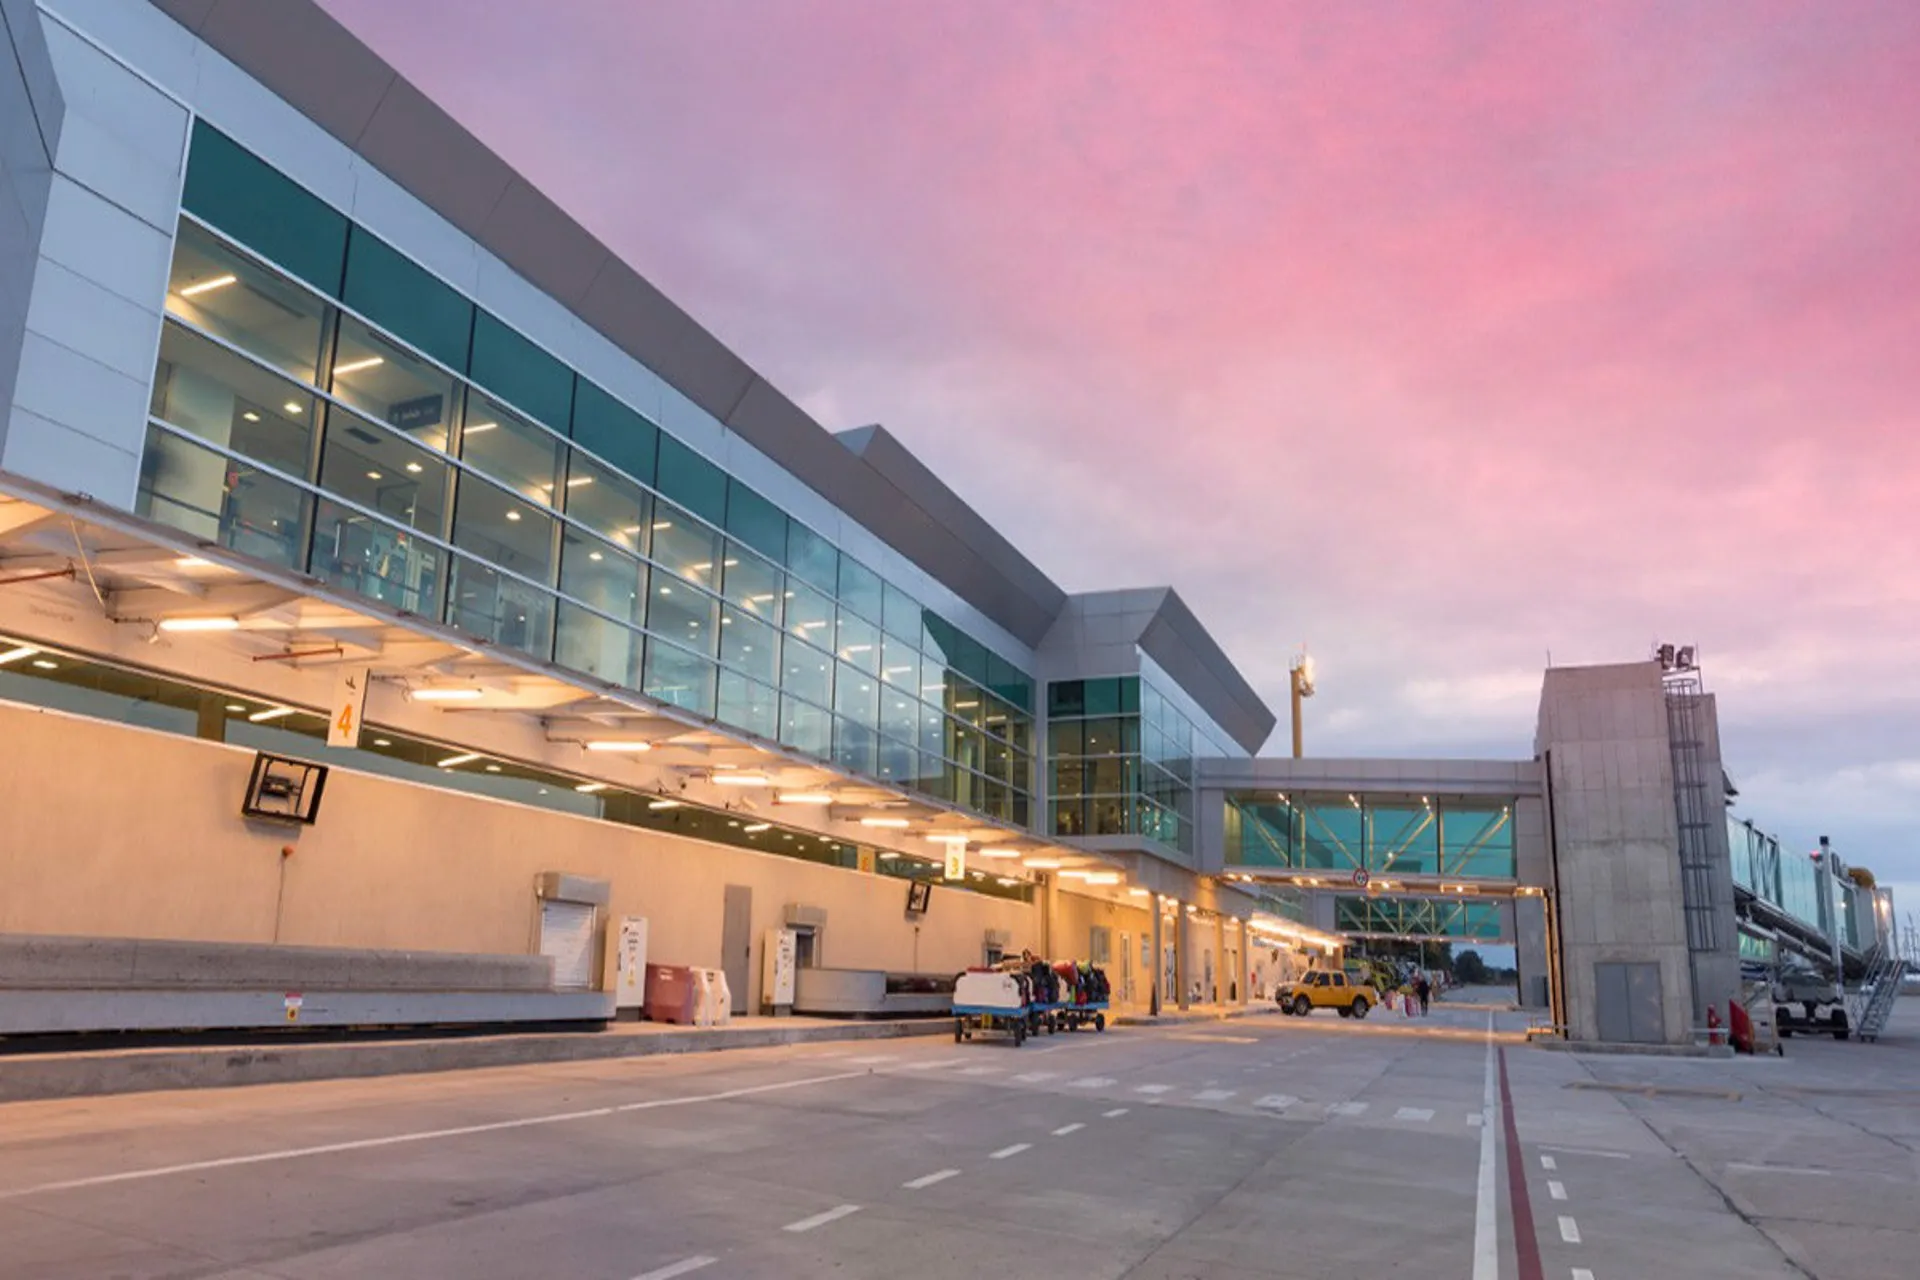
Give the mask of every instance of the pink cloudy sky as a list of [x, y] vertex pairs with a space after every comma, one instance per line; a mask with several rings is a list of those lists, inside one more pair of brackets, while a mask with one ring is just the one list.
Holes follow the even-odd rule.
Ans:
[[1287, 651], [1309, 641], [1323, 672], [1309, 743], [1328, 754], [1528, 754], [1542, 664], [1642, 658], [1655, 637], [1699, 644], [1747, 815], [1802, 842], [1822, 832], [1920, 900], [1920, 534], [1920, 6], [1897, 4], [1234, 4], [677, 0], [471, 0], [458, 6], [325, 0], [336, 15], [828, 426], [883, 422], [1068, 589], [1173, 582], [1274, 706], [1284, 709]]

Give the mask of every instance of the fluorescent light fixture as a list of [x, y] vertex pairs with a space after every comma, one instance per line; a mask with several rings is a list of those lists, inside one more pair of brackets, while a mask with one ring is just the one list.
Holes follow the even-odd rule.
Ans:
[[759, 822], [746, 825], [740, 829], [745, 833], [750, 834], [754, 834], [771, 829], [771, 823]]
[[180, 569], [194, 569], [206, 567], [210, 567], [211, 562], [197, 556], [183, 556], [175, 559], [174, 567]]
[[608, 784], [601, 782], [590, 782], [577, 785], [573, 788], [577, 792], [587, 794], [596, 793], [606, 788]]
[[282, 706], [268, 709], [253, 713], [248, 716], [249, 722], [261, 723], [281, 718], [293, 714], [296, 709]]
[[463, 753], [443, 759], [437, 762], [437, 767], [444, 769], [453, 767], [458, 765], [472, 762], [481, 758], [481, 753]]
[[1020, 882], [1016, 879], [1008, 877], [997, 877], [997, 882], [1000, 886], [1007, 887], [1011, 887], [1016, 885]]
[[243, 420], [250, 422], [260, 422], [260, 415], [256, 412], [249, 410], [242, 413]]
[[648, 807], [650, 811], [664, 811], [682, 807], [683, 801], [663, 797], [649, 802]]
[[898, 829], [907, 828], [910, 824], [908, 819], [893, 817], [864, 817], [860, 819], [860, 825], [871, 828]]
[[591, 485], [594, 481], [593, 477], [589, 476], [580, 476], [571, 478], [566, 481], [566, 487], [571, 488], [581, 487]]
[[376, 470], [371, 470], [366, 473], [367, 478], [374, 481], [379, 481], [384, 479], [383, 473]]
[[246, 705], [238, 703], [230, 703], [225, 705], [225, 710], [231, 713], [241, 713], [246, 711]]
[[237, 276], [233, 274], [225, 274], [178, 290], [181, 297], [196, 297], [202, 294], [227, 287], [237, 283]]
[[240, 626], [238, 619], [230, 616], [223, 617], [185, 617], [162, 619], [157, 625], [160, 630], [171, 632], [207, 632], [236, 630]]
[[586, 743], [586, 748], [591, 751], [610, 752], [646, 752], [652, 750], [652, 743], [646, 741], [620, 740], [595, 740]]
[[303, 412], [303, 407], [299, 402], [293, 401], [288, 401], [283, 404], [283, 411], [289, 414], [299, 414]]
[[1063, 864], [1058, 858], [1034, 857], [1023, 859], [1023, 865], [1031, 869], [1042, 870], [1058, 870]]
[[0, 667], [4, 665], [30, 657], [39, 652], [37, 648], [26, 646], [21, 646], [0, 653]]
[[483, 695], [483, 690], [471, 687], [448, 687], [416, 689], [411, 696], [418, 701], [464, 701], [479, 700]]
[[766, 786], [771, 785], [770, 779], [763, 774], [743, 773], [717, 773], [710, 780], [714, 785], [752, 787]]
[[1143, 887], [1131, 887], [1128, 892], [1132, 896], [1145, 897], [1150, 896], [1150, 891]]
[[1100, 885], [1105, 886], [1118, 885], [1121, 881], [1121, 875], [1116, 872], [1095, 872], [1084, 874], [1082, 878], [1089, 885]]
[[375, 738], [372, 744], [377, 747], [387, 747], [391, 746], [390, 740], [383, 738]]
[[517, 522], [522, 518], [520, 512], [511, 510], [506, 513], [506, 519], [511, 522]]
[[942, 843], [952, 845], [965, 845], [969, 839], [966, 835], [955, 833], [930, 833], [925, 837], [929, 842]]
[[832, 804], [833, 798], [830, 794], [822, 792], [794, 792], [792, 793], [780, 793], [777, 797], [777, 803], [801, 806], [826, 806]]
[[495, 429], [498, 423], [489, 421], [485, 422], [468, 424], [464, 429], [464, 434], [468, 435], [481, 433]]
[[54, 661], [42, 658], [43, 659], [35, 659], [32, 663], [33, 667], [44, 670], [52, 670], [57, 669], [58, 664]]
[[999, 848], [983, 848], [975, 851], [974, 856], [985, 860], [1010, 860], [1020, 858], [1018, 850]]
[[496, 764], [489, 764], [485, 766], [485, 771], [489, 773], [497, 773], [501, 772], [501, 766]]
[[900, 855], [894, 852], [887, 851], [879, 854], [879, 860], [884, 861], [890, 861], [897, 860]]
[[364, 358], [335, 366], [333, 371], [336, 375], [354, 373], [377, 367], [384, 364], [384, 358], [376, 356], [369, 356]]
[[405, 464], [405, 470], [411, 473], [417, 474], [422, 472], [423, 468], [421, 464], [417, 462], [409, 462]]

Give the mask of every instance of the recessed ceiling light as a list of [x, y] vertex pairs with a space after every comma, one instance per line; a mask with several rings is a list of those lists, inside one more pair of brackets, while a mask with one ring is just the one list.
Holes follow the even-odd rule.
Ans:
[[506, 520], [516, 522], [522, 518], [518, 511], [510, 511], [506, 513]]
[[373, 740], [373, 745], [377, 747], [386, 747], [391, 746], [390, 740], [383, 738], [377, 738]]
[[283, 406], [283, 410], [289, 414], [298, 414], [303, 411], [303, 407], [299, 402], [293, 401], [288, 401]]
[[485, 422], [468, 424], [464, 429], [464, 433], [468, 435], [477, 434], [495, 429], [498, 423], [489, 421]]
[[608, 784], [601, 782], [590, 782], [577, 785], [573, 788], [576, 792], [592, 794], [605, 789]]
[[589, 558], [591, 561], [598, 562], [603, 560], [603, 553], [596, 551], [589, 552]]
[[771, 823], [760, 822], [749, 824], [740, 829], [745, 833], [750, 834], [754, 834], [771, 829]]
[[501, 766], [494, 764], [485, 765], [485, 771], [491, 773], [497, 773], [501, 772]]
[[250, 714], [248, 718], [251, 722], [261, 723], [284, 717], [293, 714], [295, 709], [288, 707], [275, 707]]
[[371, 470], [366, 473], [368, 479], [376, 481], [380, 481], [384, 478], [382, 473], [376, 470]]
[[252, 422], [256, 423], [260, 421], [260, 415], [256, 412], [249, 410], [242, 413], [243, 419], [248, 422]]
[[230, 703], [225, 705], [225, 710], [231, 713], [240, 713], [245, 712], [247, 708], [244, 704], [234, 703]]
[[405, 466], [406, 470], [411, 473], [418, 473], [422, 472], [423, 468], [421, 464], [417, 462], [408, 462]]

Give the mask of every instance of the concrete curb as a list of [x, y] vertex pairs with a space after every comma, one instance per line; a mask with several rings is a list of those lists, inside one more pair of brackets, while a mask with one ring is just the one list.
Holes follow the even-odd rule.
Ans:
[[1277, 1007], [1249, 1006], [1243, 1009], [1167, 1012], [1157, 1015], [1123, 1014], [1113, 1017], [1110, 1024], [1116, 1026], [1139, 1027], [1168, 1026], [1226, 1021], [1246, 1017], [1278, 1012]]
[[812, 1022], [776, 1027], [732, 1027], [637, 1033], [616, 1030], [276, 1045], [266, 1043], [33, 1054], [0, 1057], [0, 1103], [154, 1091], [165, 1091], [477, 1069], [546, 1063], [587, 1061], [839, 1041], [867, 1041], [952, 1033], [950, 1017], [906, 1021]]

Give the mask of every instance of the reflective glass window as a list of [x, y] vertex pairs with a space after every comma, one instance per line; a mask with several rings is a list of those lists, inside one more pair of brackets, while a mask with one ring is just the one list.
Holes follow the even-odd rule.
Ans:
[[922, 648], [928, 655], [937, 657], [942, 665], [952, 665], [958, 650], [958, 631], [929, 610], [922, 610]]
[[672, 436], [663, 434], [660, 438], [657, 487], [662, 496], [687, 509], [715, 526], [724, 526], [727, 514], [727, 477], [719, 467]]
[[784, 693], [808, 699], [824, 707], [832, 706], [832, 683], [833, 661], [830, 655], [790, 639], [783, 645], [781, 686]]
[[332, 309], [311, 293], [228, 246], [193, 223], [181, 221], [166, 294], [166, 311], [243, 349], [302, 382], [315, 383], [325, 327]]
[[653, 486], [657, 473], [658, 429], [638, 412], [589, 381], [576, 379], [571, 435], [576, 442], [643, 484]]
[[917, 601], [906, 591], [887, 581], [883, 586], [882, 623], [889, 633], [918, 647], [922, 627], [921, 610]]
[[373, 418], [408, 434], [427, 446], [444, 451], [449, 447], [449, 431], [456, 385], [453, 379], [434, 365], [411, 354], [351, 316], [339, 318], [337, 342], [329, 386], [334, 396]]
[[474, 382], [548, 426], [564, 432], [572, 419], [573, 375], [570, 368], [483, 309], [476, 311], [473, 319], [471, 360], [467, 366]]
[[797, 521], [789, 521], [787, 537], [787, 567], [799, 578], [824, 592], [830, 593], [837, 589], [838, 571], [838, 552], [831, 544]]
[[785, 590], [783, 573], [772, 563], [728, 539], [724, 546], [723, 573], [724, 597], [744, 611], [777, 626], [781, 624]]
[[1511, 877], [1515, 874], [1513, 830], [1510, 806], [1502, 805], [1447, 802], [1441, 805], [1441, 874], [1467, 876]]
[[1120, 712], [1120, 681], [1114, 678], [1102, 678], [1082, 681], [1084, 708], [1083, 714], [1090, 716], [1117, 716]]
[[780, 669], [779, 634], [773, 627], [753, 616], [730, 606], [724, 608], [721, 623], [721, 645], [720, 654], [722, 662], [762, 682], [773, 683], [778, 681]]
[[656, 639], [650, 639], [646, 647], [644, 693], [658, 700], [704, 716], [714, 715], [717, 669], [712, 661]]
[[453, 289], [361, 227], [355, 225], [350, 234], [342, 299], [347, 305], [411, 345], [456, 370], [466, 369], [474, 314], [474, 305]]
[[774, 689], [738, 673], [724, 668], [719, 672], [717, 718], [722, 722], [770, 741], [779, 737], [778, 694]]
[[712, 657], [717, 651], [719, 623], [719, 603], [715, 598], [667, 575], [655, 573], [647, 624], [648, 630], [698, 654]]
[[917, 737], [921, 705], [910, 690], [891, 684], [883, 684], [880, 693], [880, 724], [882, 731], [907, 742], [914, 742]]
[[554, 659], [559, 665], [629, 688], [639, 688], [642, 682], [643, 636], [628, 627], [563, 600], [558, 602], [557, 611]]
[[630, 480], [575, 450], [569, 450], [568, 477], [564, 487], [566, 515], [625, 550], [645, 555], [652, 516], [652, 496]]
[[234, 450], [296, 477], [305, 478], [309, 470], [315, 399], [312, 393], [174, 323], [166, 323], [163, 332], [150, 409], [153, 415], [219, 446]]
[[727, 482], [727, 505], [725, 526], [729, 534], [766, 555], [785, 557], [787, 518], [778, 506], [739, 481], [729, 478]]
[[922, 702], [918, 717], [919, 728], [917, 746], [924, 752], [945, 757], [947, 749], [947, 719], [939, 707]]
[[330, 407], [324, 441], [320, 477], [321, 487], [350, 501], [373, 510], [398, 525], [437, 537], [444, 536], [444, 519], [449, 467], [443, 455], [418, 447], [403, 437], [363, 422], [346, 410]]
[[839, 657], [869, 675], [877, 675], [879, 670], [881, 642], [879, 629], [873, 624], [849, 612], [843, 607], [838, 610], [837, 651]]
[[947, 691], [946, 703], [949, 711], [959, 720], [971, 726], [979, 727], [985, 720], [984, 695], [980, 689], [963, 681], [954, 681]]
[[878, 741], [875, 774], [904, 787], [911, 785], [918, 775], [917, 754], [910, 745], [890, 737], [883, 737]]
[[202, 121], [195, 121], [181, 205], [327, 294], [335, 296], [340, 288], [348, 231], [348, 219]]
[[[527, 499], [557, 507], [554, 490], [562, 446], [556, 437], [476, 391], [469, 394], [461, 440], [461, 460]], [[593, 478], [582, 475], [583, 487], [590, 487]]]
[[554, 600], [551, 594], [507, 575], [488, 565], [464, 556], [454, 556], [446, 617], [450, 624], [495, 643], [544, 658], [550, 654]]
[[878, 575], [849, 556], [841, 555], [839, 570], [838, 598], [841, 604], [850, 608], [864, 618], [877, 623], [881, 620], [883, 605], [883, 584]]
[[428, 617], [437, 616], [438, 595], [445, 573], [445, 551], [422, 539], [403, 525], [376, 519], [323, 497], [317, 501], [310, 574], [336, 587]]
[[458, 479], [452, 541], [458, 547], [523, 576], [543, 583], [550, 580], [552, 568], [552, 539], [554, 519], [548, 512], [470, 474]]
[[858, 773], [870, 775], [875, 772], [878, 743], [878, 737], [870, 726], [843, 718], [836, 718], [834, 722], [833, 760], [839, 767]]
[[785, 627], [788, 632], [815, 645], [832, 646], [834, 642], [836, 611], [831, 601], [824, 595], [790, 578], [785, 595]]
[[1123, 721], [1118, 718], [1083, 721], [1085, 737], [1084, 753], [1090, 756], [1118, 754], [1125, 750], [1125, 741], [1123, 735]]
[[655, 504], [654, 518], [651, 524], [651, 558], [662, 567], [683, 578], [711, 590], [718, 589], [722, 556], [720, 536], [684, 511], [664, 501]]
[[1318, 797], [1303, 801], [1295, 800], [1302, 821], [1299, 865], [1312, 869], [1352, 870], [1364, 866], [1364, 817], [1361, 809], [1344, 797]]
[[1377, 873], [1432, 874], [1438, 873], [1439, 824], [1437, 815], [1431, 806], [1419, 803], [1399, 804], [1370, 801], [1366, 805], [1367, 829], [1367, 862], [1370, 869]]
[[838, 715], [872, 729], [878, 723], [879, 685], [878, 677], [841, 662], [835, 672], [834, 709]]
[[645, 622], [648, 591], [647, 565], [600, 540], [568, 526], [562, 526], [560, 588], [563, 593], [619, 621], [637, 627]]
[[1087, 714], [1084, 681], [1055, 681], [1048, 684], [1048, 713], [1050, 718], [1077, 717]]
[[157, 428], [148, 428], [135, 506], [138, 514], [253, 558], [289, 568], [301, 568], [305, 559], [303, 537], [310, 495], [300, 488]]
[[830, 755], [832, 718], [830, 712], [790, 696], [783, 696], [781, 700], [780, 741], [784, 746], [824, 759]]
[[885, 683], [912, 698], [918, 696], [921, 668], [920, 656], [913, 644], [891, 635], [883, 637], [881, 651], [881, 676]]

